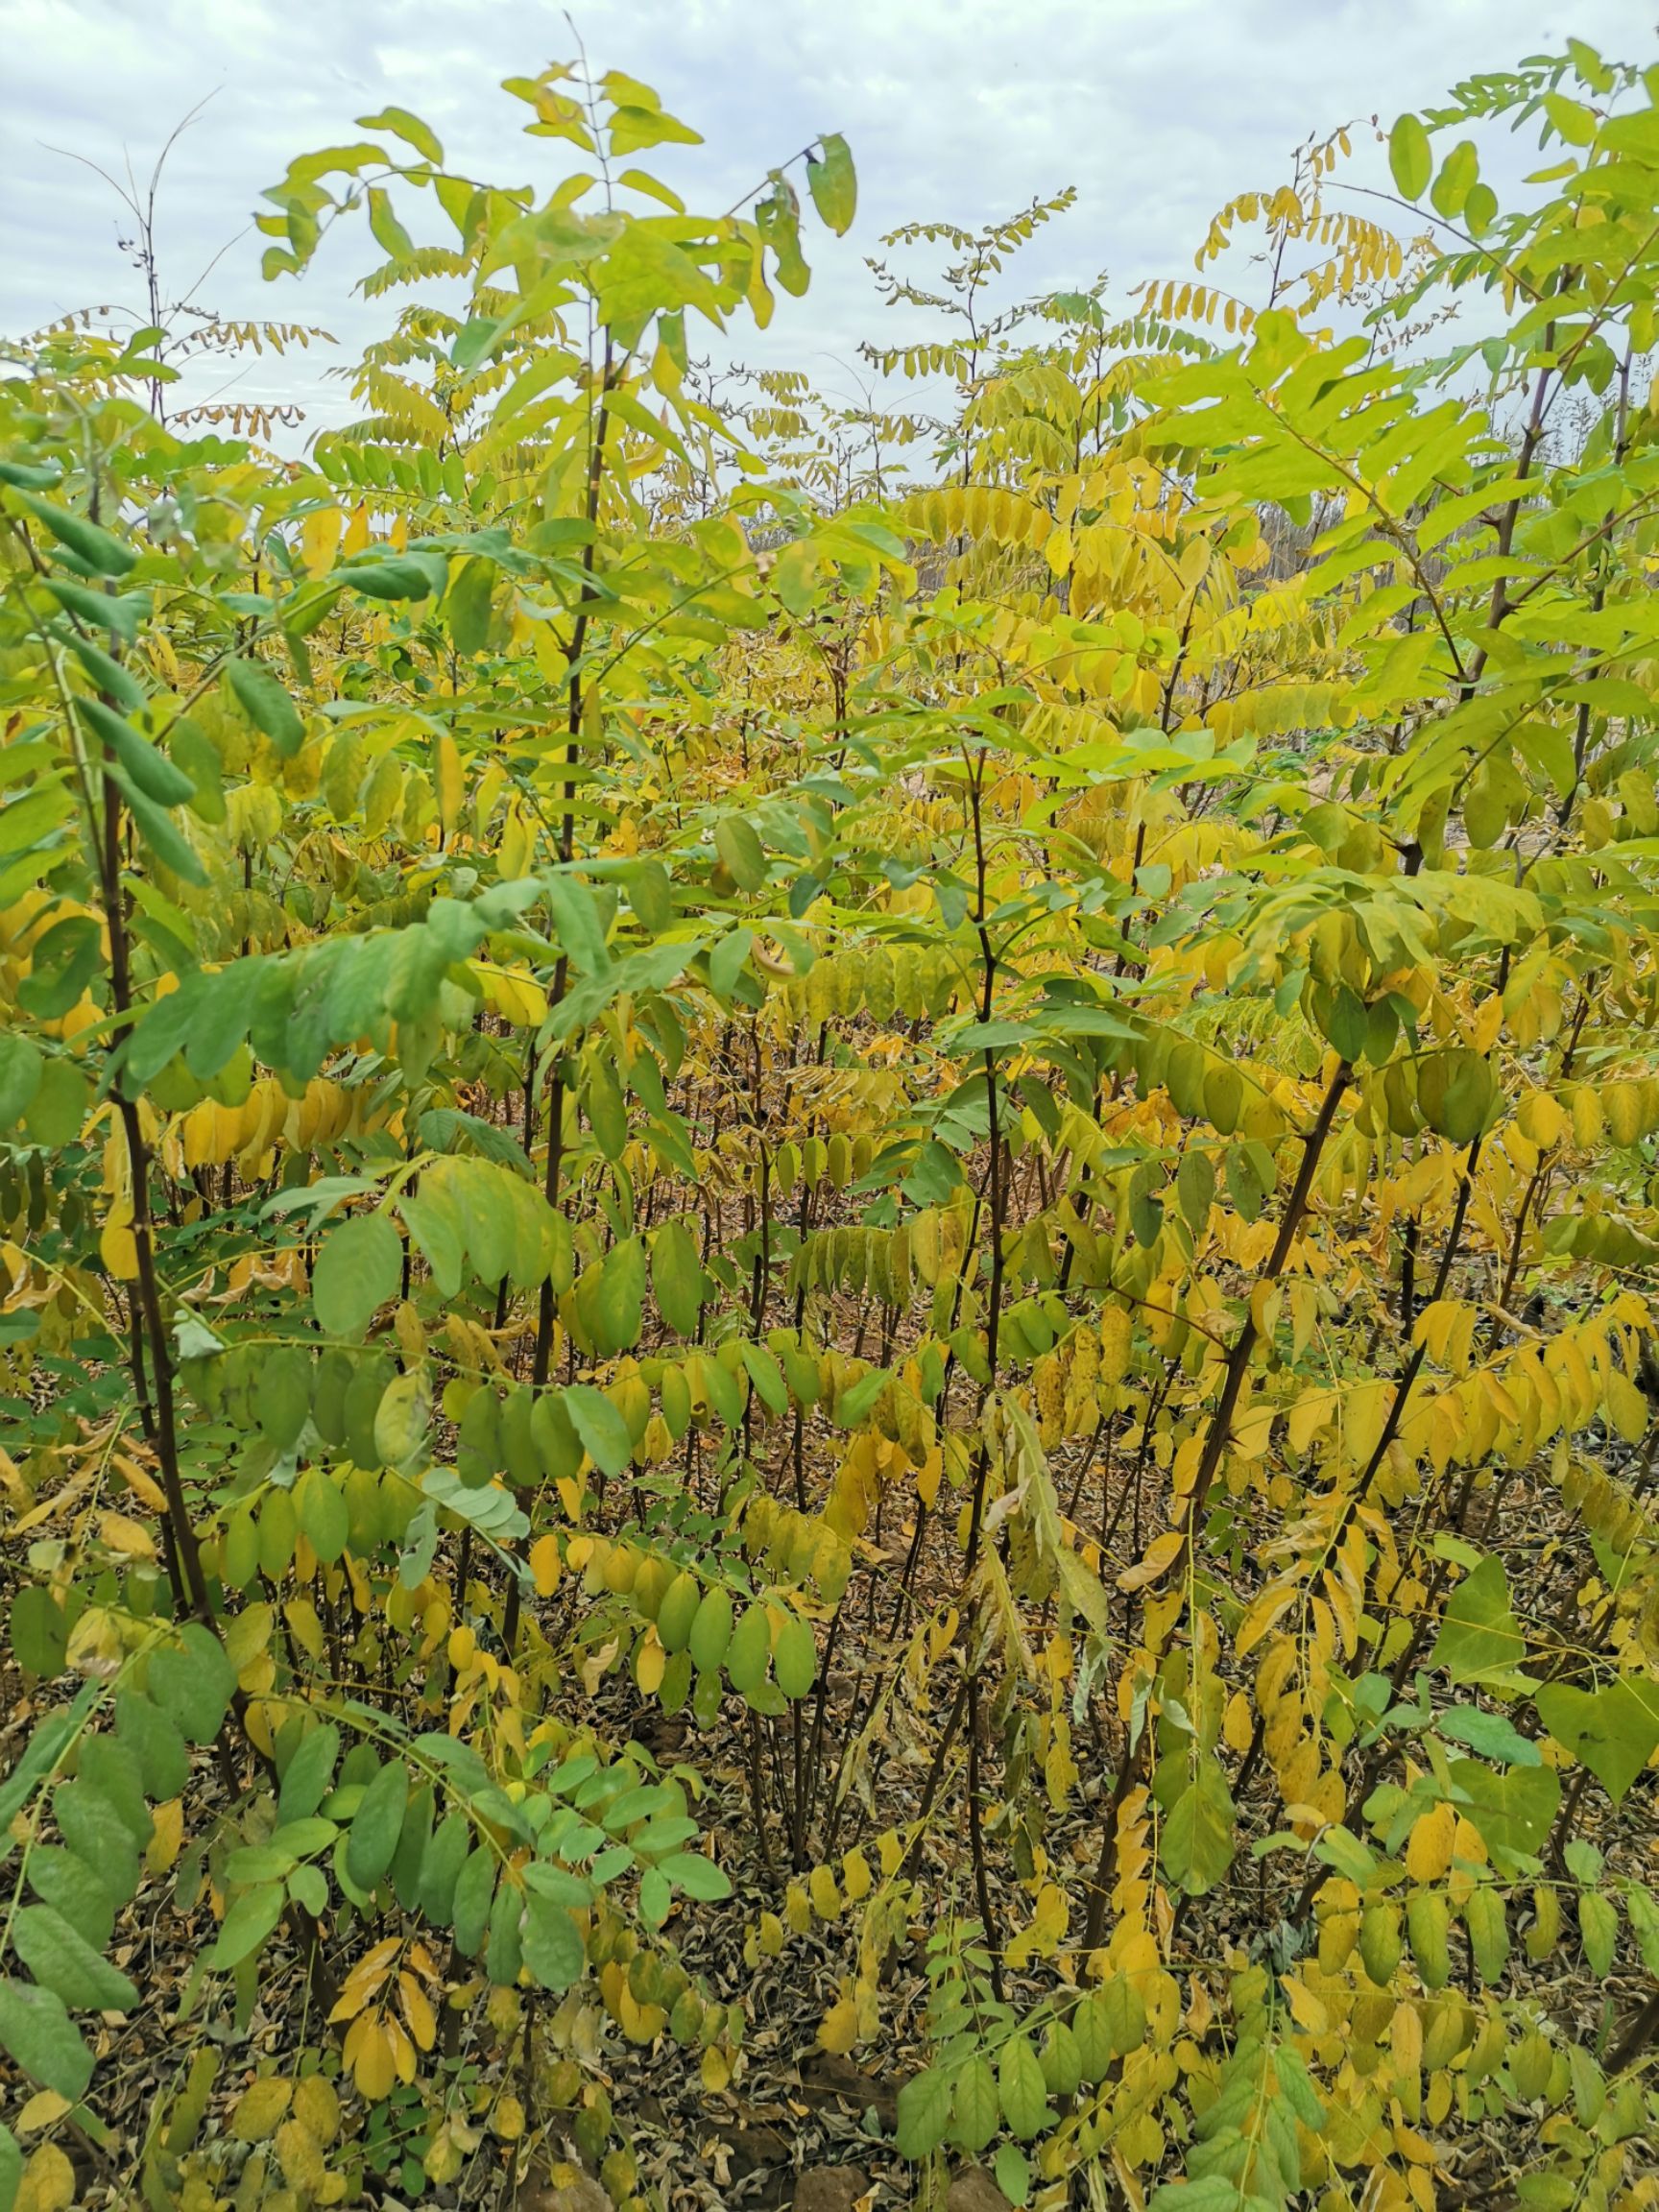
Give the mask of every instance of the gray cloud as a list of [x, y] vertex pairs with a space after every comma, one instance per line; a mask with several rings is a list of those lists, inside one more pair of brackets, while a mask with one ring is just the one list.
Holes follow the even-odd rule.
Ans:
[[[1310, 132], [1432, 103], [1455, 79], [1579, 36], [1646, 60], [1652, 41], [1628, 1], [1461, 0], [592, 0], [572, 10], [592, 60], [648, 80], [709, 143], [651, 157], [696, 206], [726, 206], [824, 129], [847, 133], [860, 173], [860, 217], [849, 239], [809, 243], [814, 284], [805, 301], [781, 300], [772, 330], [733, 334], [738, 358], [805, 367], [830, 384], [861, 339], [926, 334], [879, 306], [863, 262], [882, 232], [915, 217], [978, 223], [1072, 182], [1079, 204], [1023, 254], [1010, 282], [1020, 292], [1111, 272], [1117, 295], [1142, 276], [1184, 275], [1212, 210], [1236, 191], [1282, 179], [1293, 145]], [[389, 325], [396, 301], [362, 302], [349, 288], [374, 254], [365, 235], [331, 243], [303, 283], [262, 284], [249, 213], [295, 154], [352, 136], [352, 118], [394, 101], [426, 116], [456, 165], [499, 181], [549, 181], [562, 150], [517, 136], [523, 108], [497, 89], [500, 78], [572, 53], [569, 26], [548, 0], [0, 0], [0, 330], [21, 331], [79, 306], [141, 298], [120, 249], [122, 214], [107, 183], [47, 144], [144, 180], [167, 132], [193, 102], [213, 96], [173, 153], [159, 198], [158, 240], [167, 287], [182, 292], [229, 242], [200, 297], [228, 315], [316, 321], [338, 333], [342, 356]], [[346, 401], [317, 352], [237, 364], [235, 397], [304, 401], [314, 421], [340, 419]], [[1381, 155], [1359, 146], [1356, 177], [1380, 180]]]

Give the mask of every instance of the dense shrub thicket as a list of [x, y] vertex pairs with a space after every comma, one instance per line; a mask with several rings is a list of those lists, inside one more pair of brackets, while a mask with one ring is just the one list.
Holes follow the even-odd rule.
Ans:
[[[1217, 2212], [1519, 2204], [1548, 2212], [1655, 2203], [1659, 1537], [1653, 1507], [1659, 416], [1647, 375], [1659, 277], [1659, 80], [1573, 46], [1395, 126], [1391, 197], [1341, 195], [1342, 132], [1217, 215], [1191, 281], [1004, 307], [1007, 262], [1065, 198], [978, 232], [917, 226], [887, 242], [944, 275], [878, 274], [918, 334], [870, 357], [955, 396], [945, 415], [822, 404], [799, 378], [711, 379], [696, 351], [805, 289], [803, 237], [853, 220], [852, 159], [827, 136], [730, 214], [693, 214], [637, 162], [694, 134], [635, 79], [557, 69], [514, 82], [549, 188], [477, 183], [402, 109], [293, 166], [259, 218], [274, 278], [373, 235], [370, 294], [416, 298], [356, 373], [360, 419], [281, 460], [263, 422], [169, 408], [180, 350], [264, 335], [166, 317], [121, 342], [69, 325], [10, 350], [0, 392], [0, 1463], [8, 1505], [0, 2206], [587, 2202], [579, 2164], [619, 2206], [778, 2200], [805, 2162], [929, 2204], [975, 2160], [1011, 2200]], [[1513, 209], [1479, 166], [1510, 128], [1543, 147]], [[781, 2122], [744, 2175], [719, 2147], [765, 2088]], [[832, 2060], [845, 2124], [803, 2092]], [[1255, 244], [1248, 299], [1218, 280]]]

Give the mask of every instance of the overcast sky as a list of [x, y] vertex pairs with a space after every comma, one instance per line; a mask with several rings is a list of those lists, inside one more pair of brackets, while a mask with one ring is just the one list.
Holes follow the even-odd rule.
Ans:
[[[860, 213], [849, 238], [808, 237], [814, 281], [804, 301], [783, 299], [765, 341], [739, 326], [736, 356], [798, 366], [843, 391], [859, 338], [902, 339], [902, 312], [880, 307], [862, 258], [899, 222], [944, 217], [972, 226], [1073, 183], [1079, 203], [1019, 261], [1018, 291], [1088, 280], [1106, 268], [1118, 299], [1139, 277], [1188, 275], [1211, 211], [1237, 191], [1283, 180], [1292, 147], [1310, 132], [1431, 104], [1458, 77], [1585, 37], [1614, 59], [1655, 60], [1659, 0], [573, 0], [571, 14], [596, 69], [614, 65], [649, 82], [709, 143], [645, 156], [700, 208], [723, 209], [822, 130], [847, 135], [859, 172]], [[498, 89], [500, 78], [572, 56], [574, 42], [562, 7], [526, 0], [0, 0], [0, 333], [19, 333], [73, 308], [142, 298], [120, 249], [124, 215], [106, 182], [55, 147], [145, 180], [171, 127], [195, 102], [213, 96], [173, 154], [161, 190], [157, 229], [164, 286], [178, 296], [225, 250], [199, 299], [227, 315], [276, 316], [326, 325], [349, 347], [388, 326], [397, 301], [354, 301], [350, 286], [378, 256], [362, 228], [331, 242], [304, 279], [262, 285], [249, 214], [296, 154], [353, 136], [353, 119], [391, 102], [415, 109], [440, 132], [452, 165], [495, 182], [550, 182], [567, 150], [517, 135], [524, 108]], [[302, 399], [314, 426], [349, 411], [316, 355], [240, 365], [228, 397]], [[1382, 156], [1357, 134], [1356, 178], [1382, 180]], [[422, 198], [428, 238], [445, 231]]]

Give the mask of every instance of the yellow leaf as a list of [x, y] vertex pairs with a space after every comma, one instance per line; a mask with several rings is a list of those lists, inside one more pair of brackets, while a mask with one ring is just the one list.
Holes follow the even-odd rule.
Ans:
[[106, 1221], [100, 1235], [100, 1254], [108, 1273], [118, 1282], [132, 1282], [137, 1276], [136, 1246], [130, 1219], [112, 1218]]
[[507, 809], [498, 834], [496, 857], [502, 879], [511, 880], [529, 873], [535, 850], [534, 830], [515, 802]]
[[330, 2144], [339, 2132], [341, 2115], [338, 2095], [331, 2082], [322, 2075], [310, 2075], [295, 2085], [293, 2104], [294, 2114], [324, 2146]]
[[853, 1903], [860, 1902], [869, 1892], [873, 1885], [873, 1877], [869, 1866], [861, 1851], [855, 1848], [847, 1853], [842, 1863], [842, 1882], [846, 1896]]
[[1289, 1411], [1286, 1427], [1288, 1444], [1292, 1455], [1299, 1458], [1306, 1455], [1315, 1434], [1330, 1421], [1337, 1404], [1336, 1392], [1328, 1390], [1315, 1390], [1303, 1396]]
[[[518, 1027], [537, 1027], [546, 1015], [547, 1003], [545, 992], [529, 976], [518, 972], [500, 969], [480, 960], [469, 963], [469, 970], [479, 982], [486, 1003], [505, 1020]], [[496, 854], [504, 876], [520, 872], [508, 870], [502, 848]]]
[[182, 1842], [182, 1809], [180, 1800], [173, 1799], [157, 1805], [154, 1809], [151, 1838], [145, 1853], [145, 1863], [150, 1872], [157, 1875], [166, 1872], [177, 1860]]
[[1324, 2034], [1330, 2028], [1330, 2015], [1324, 2004], [1310, 1992], [1294, 1974], [1282, 1977], [1281, 1987], [1287, 2000], [1292, 2016], [1300, 2028], [1312, 2034]]
[[528, 1560], [538, 1595], [544, 1598], [552, 1595], [559, 1583], [563, 1572], [557, 1536], [548, 1532], [537, 1539], [530, 1549]]
[[636, 1685], [643, 1695], [653, 1695], [660, 1689], [665, 1673], [667, 1655], [653, 1627], [645, 1635], [637, 1648], [635, 1663]]
[[432, 2050], [436, 2037], [436, 2020], [431, 2003], [413, 1976], [405, 1971], [398, 1975], [398, 1989], [404, 2017], [415, 2044], [422, 2052]]
[[434, 742], [433, 779], [441, 827], [446, 835], [452, 833], [458, 823], [465, 799], [465, 775], [458, 748], [452, 735], [446, 731], [441, 731]]
[[1423, 2055], [1423, 2032], [1421, 2016], [1415, 2003], [1404, 2000], [1395, 2008], [1389, 2028], [1390, 2046], [1398, 2074], [1413, 2080], [1420, 2074]]
[[273, 2133], [289, 2109], [294, 2085], [287, 2080], [271, 2077], [254, 2081], [238, 2101], [230, 2115], [229, 2129], [238, 2141], [251, 2144], [265, 2140]]
[[832, 2006], [820, 2024], [817, 2039], [821, 2049], [837, 2056], [843, 2056], [852, 2050], [857, 2038], [858, 2024], [856, 2004], [850, 1996], [843, 1996]]
[[397, 2077], [393, 2043], [384, 2024], [380, 2020], [366, 2018], [355, 2025], [365, 2031], [358, 2038], [352, 2060], [353, 2080], [359, 2094], [371, 2102], [379, 2102], [390, 2094]]
[[28, 2099], [14, 2124], [17, 2133], [28, 2134], [54, 2124], [71, 2109], [70, 2101], [59, 2092], [42, 2088]]
[[1235, 1420], [1230, 1436], [1230, 1448], [1243, 1459], [1257, 1459], [1267, 1450], [1276, 1408], [1269, 1404], [1255, 1407], [1248, 1413]]
[[15, 2212], [65, 2212], [76, 2197], [74, 2171], [66, 2154], [54, 2143], [41, 2146], [32, 2156], [23, 2174], [14, 2201]]
[[126, 1453], [116, 1452], [111, 1454], [111, 1462], [127, 1486], [140, 1502], [157, 1513], [165, 1510], [165, 1497], [159, 1485], [148, 1472]]
[[313, 578], [324, 576], [331, 568], [346, 527], [346, 517], [337, 507], [317, 510], [307, 516], [301, 525], [301, 539], [302, 558], [308, 575]]
[[352, 2020], [361, 2012], [385, 1981], [399, 1946], [398, 1939], [394, 1937], [383, 1940], [358, 1960], [349, 1973], [335, 2007], [329, 2016], [331, 2022]]
[[395, 2069], [398, 2080], [406, 2084], [414, 2081], [419, 2070], [416, 2053], [411, 2040], [398, 2021], [391, 2015], [386, 2015], [382, 2025], [392, 2052]]
[[1248, 1751], [1254, 1736], [1254, 1722], [1249, 1698], [1241, 1692], [1233, 1692], [1223, 1711], [1223, 1737], [1230, 1748], [1242, 1756]]
[[1182, 1531], [1170, 1528], [1155, 1538], [1142, 1560], [1118, 1576], [1117, 1585], [1120, 1592], [1139, 1590], [1158, 1580], [1181, 1554], [1186, 1540]]
[[104, 1546], [128, 1557], [152, 1561], [157, 1553], [153, 1532], [139, 1522], [126, 1515], [110, 1510], [100, 1515], [99, 1537]]
[[1451, 1867], [1457, 1817], [1451, 1803], [1441, 1803], [1418, 1817], [1409, 1835], [1404, 1855], [1407, 1871], [1414, 1882], [1429, 1884], [1442, 1879]]

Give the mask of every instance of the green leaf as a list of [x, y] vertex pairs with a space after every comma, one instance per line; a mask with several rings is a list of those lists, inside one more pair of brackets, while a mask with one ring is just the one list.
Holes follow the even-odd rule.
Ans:
[[1404, 198], [1416, 202], [1426, 189], [1432, 174], [1432, 155], [1427, 132], [1415, 114], [1406, 113], [1397, 120], [1390, 134], [1388, 147], [1390, 170], [1397, 189]]
[[115, 1704], [117, 1735], [132, 1747], [139, 1763], [145, 1792], [153, 1802], [162, 1802], [182, 1792], [190, 1771], [188, 1752], [181, 1734], [174, 1721], [151, 1698], [126, 1689], [117, 1693]]
[[1481, 1132], [1499, 1102], [1498, 1086], [1485, 1057], [1468, 1047], [1456, 1047], [1427, 1055], [1419, 1062], [1417, 1081], [1418, 1104], [1431, 1127], [1455, 1144], [1468, 1144]]
[[591, 1304], [596, 1348], [603, 1357], [611, 1357], [633, 1348], [640, 1334], [646, 1270], [644, 1251], [639, 1238], [630, 1238], [614, 1243], [599, 1268]]
[[196, 787], [189, 777], [156, 748], [151, 740], [101, 700], [84, 697], [76, 702], [80, 713], [101, 742], [109, 747], [133, 786], [162, 807], [175, 807], [193, 798]]
[[1450, 1601], [1431, 1658], [1431, 1667], [1445, 1671], [1459, 1685], [1503, 1680], [1526, 1660], [1526, 1640], [1509, 1604], [1507, 1579], [1502, 1561], [1493, 1555], [1484, 1558], [1461, 1584]]
[[627, 1425], [619, 1409], [600, 1391], [590, 1385], [574, 1384], [562, 1393], [563, 1402], [581, 1443], [596, 1466], [607, 1476], [619, 1476], [631, 1462], [633, 1448]]
[[1190, 1894], [1203, 1894], [1223, 1879], [1232, 1862], [1235, 1810], [1219, 1762], [1208, 1757], [1200, 1762], [1193, 1780], [1181, 1792], [1166, 1820], [1160, 1843], [1160, 1858], [1169, 1876]]
[[398, 1294], [401, 1284], [402, 1243], [387, 1215], [373, 1213], [354, 1215], [332, 1228], [319, 1248], [312, 1283], [313, 1303], [320, 1328], [330, 1337], [356, 1337], [380, 1306]]
[[101, 1685], [94, 1681], [86, 1683], [70, 1705], [50, 1711], [29, 1734], [12, 1770], [0, 1786], [0, 1835], [10, 1826], [64, 1750], [101, 1695]]
[[1040, 2061], [1030, 2040], [1023, 2034], [1014, 2034], [1003, 2044], [998, 2066], [998, 2096], [1010, 2132], [1022, 2141], [1030, 2141], [1053, 2121]]
[[27, 1674], [42, 1678], [55, 1677], [63, 1667], [66, 1652], [67, 1623], [64, 1612], [50, 1590], [40, 1584], [25, 1584], [12, 1599], [10, 1625], [12, 1647], [18, 1664]]
[[21, 489], [15, 493], [19, 501], [69, 552], [96, 573], [112, 578], [124, 575], [135, 565], [138, 557], [136, 550], [85, 517], [70, 513]]
[[444, 603], [444, 611], [457, 653], [469, 658], [481, 652], [487, 642], [495, 570], [493, 563], [481, 558], [471, 558], [461, 565], [452, 579]]
[[10, 2129], [0, 2123], [0, 2212], [12, 2212], [16, 2201], [23, 2170], [22, 2153]]
[[29, 464], [17, 461], [0, 460], [0, 483], [15, 489], [41, 490], [54, 488], [61, 479], [63, 469], [56, 462], [43, 465]]
[[55, 1151], [80, 1136], [92, 1096], [92, 1087], [85, 1073], [68, 1058], [57, 1057], [47, 1060], [38, 1091], [24, 1117], [24, 1132], [30, 1142]]
[[130, 1744], [107, 1733], [88, 1734], [80, 1744], [77, 1778], [80, 1784], [97, 1791], [117, 1815], [133, 1843], [140, 1849], [147, 1847], [153, 1833], [153, 1820], [144, 1793], [142, 1770], [136, 1754]]
[[806, 172], [809, 193], [821, 220], [837, 235], [847, 232], [856, 211], [856, 178], [846, 139], [837, 133], [826, 133], [819, 142], [822, 150], [821, 159], [809, 153]]
[[329, 1896], [328, 1881], [319, 1866], [304, 1863], [295, 1869], [286, 1882], [287, 1894], [313, 1916], [319, 1916], [326, 1910]]
[[[129, 668], [87, 637], [74, 631], [67, 640], [95, 688], [125, 714], [140, 713], [146, 706], [146, 694]], [[113, 608], [148, 603], [143, 594], [130, 594], [115, 600], [84, 587], [55, 584], [51, 587], [60, 598], [72, 589], [84, 600]]]
[[665, 1922], [672, 1908], [673, 1895], [671, 1886], [658, 1868], [647, 1868], [641, 1877], [639, 1888], [639, 1909], [641, 1917], [650, 1928], [659, 1928]]
[[389, 1870], [400, 1836], [409, 1794], [408, 1769], [399, 1758], [382, 1765], [368, 1787], [350, 1825], [347, 1842], [346, 1870], [350, 1880], [364, 1892], [372, 1891]]
[[610, 123], [611, 155], [616, 159], [664, 142], [690, 144], [702, 144], [701, 133], [662, 111], [643, 107], [618, 106]]
[[180, 1631], [183, 1648], [164, 1646], [153, 1652], [148, 1664], [147, 1686], [150, 1696], [188, 1741], [203, 1745], [215, 1740], [236, 1689], [235, 1671], [218, 1639], [204, 1627], [194, 1622], [185, 1623]]
[[1586, 1891], [1579, 1899], [1577, 1909], [1580, 1938], [1586, 1961], [1598, 1980], [1604, 1978], [1611, 1968], [1616, 1949], [1619, 1924], [1617, 1906], [1602, 1891]]
[[[73, 1006], [104, 965], [101, 933], [97, 924], [87, 915], [70, 915], [53, 925], [34, 945], [31, 974], [17, 985], [17, 997], [28, 1011], [44, 1021], [56, 1020]], [[7, 811], [17, 812], [18, 803]]]
[[28, 1855], [27, 1873], [30, 1886], [43, 1902], [55, 1908], [95, 1950], [102, 1950], [112, 1937], [116, 1905], [99, 1875], [82, 1859], [60, 1846], [36, 1843]]
[[1548, 1767], [1513, 1767], [1498, 1772], [1475, 1760], [1456, 1760], [1448, 1768], [1454, 1786], [1465, 1799], [1461, 1809], [1493, 1852], [1534, 1855], [1544, 1844], [1560, 1801], [1561, 1786], [1556, 1772]]
[[45, 1061], [39, 1047], [30, 1039], [14, 1034], [0, 1034], [0, 1129], [11, 1127], [22, 1118], [40, 1085]]
[[105, 772], [120, 788], [141, 841], [156, 859], [184, 881], [200, 887], [209, 880], [199, 857], [170, 817], [168, 811], [144, 794], [120, 762], [107, 762]]
[[117, 1809], [87, 1782], [79, 1779], [58, 1787], [53, 1796], [53, 1811], [64, 1840], [75, 1856], [97, 1870], [100, 1879], [117, 1903], [125, 1903], [136, 1890], [139, 1877], [138, 1854], [132, 1833]]
[[1504, 1766], [1538, 1767], [1543, 1759], [1536, 1743], [1521, 1734], [1504, 1716], [1464, 1706], [1440, 1714], [1435, 1724], [1439, 1735], [1465, 1744], [1480, 1757]]
[[266, 1939], [280, 1920], [287, 1900], [280, 1881], [257, 1886], [241, 1893], [229, 1905], [217, 1938], [205, 1956], [207, 1964], [215, 1970], [228, 1970], [252, 1954]]
[[402, 138], [435, 166], [444, 162], [443, 147], [436, 135], [423, 121], [399, 106], [388, 106], [373, 115], [356, 119], [357, 128], [368, 130], [389, 132]]
[[785, 1697], [798, 1702], [808, 1695], [816, 1676], [817, 1663], [816, 1642], [811, 1624], [802, 1616], [792, 1612], [785, 1619], [779, 1631], [773, 1662], [777, 1683]]
[[572, 1986], [583, 1975], [586, 1960], [582, 1937], [567, 1909], [546, 1897], [531, 1891], [527, 1900], [522, 1930], [523, 1961], [540, 1985], [558, 1994]]
[[83, 2096], [91, 2079], [93, 2059], [60, 1999], [54, 1992], [11, 1980], [0, 1980], [0, 2041], [18, 2065], [41, 2085], [74, 2102]]
[[685, 1894], [702, 1902], [720, 1902], [732, 1895], [732, 1884], [725, 1872], [702, 1852], [681, 1851], [670, 1855], [660, 1862], [660, 1870]]
[[315, 1815], [281, 1823], [270, 1838], [270, 1847], [284, 1854], [291, 1860], [311, 1856], [330, 1846], [339, 1835], [338, 1823], [319, 1815]]
[[363, 595], [386, 601], [420, 600], [445, 589], [448, 565], [441, 553], [419, 554], [412, 552], [397, 557], [343, 563], [333, 574]]
[[340, 1749], [340, 1732], [336, 1725], [330, 1722], [312, 1728], [293, 1753], [282, 1775], [278, 1800], [278, 1816], [283, 1825], [314, 1815], [329, 1788]]
[[295, 1501], [299, 1525], [322, 1562], [332, 1565], [345, 1553], [349, 1535], [350, 1515], [343, 1491], [323, 1468], [314, 1465], [306, 1470], [295, 1486]]
[[950, 2134], [953, 2145], [974, 2156], [988, 2145], [999, 2128], [1002, 2115], [996, 2076], [988, 2060], [978, 2054], [969, 2059], [954, 2079]]
[[1326, 2124], [1326, 2112], [1314, 2088], [1306, 2061], [1294, 2046], [1287, 2042], [1282, 2042], [1274, 2047], [1273, 2056], [1280, 2091], [1303, 2125], [1317, 2131]]
[[313, 1362], [310, 1355], [301, 1345], [278, 1345], [261, 1363], [253, 1382], [252, 1405], [258, 1427], [278, 1454], [286, 1454], [296, 1446], [310, 1415], [313, 1381]]
[[594, 895], [589, 886], [564, 871], [549, 873], [543, 880], [559, 942], [580, 972], [599, 973], [611, 966], [605, 929]]
[[[118, 594], [105, 591], [55, 576], [48, 580], [48, 588], [66, 610], [94, 628], [107, 629], [129, 647], [135, 642], [139, 625], [151, 610], [151, 594], [143, 589]], [[75, 648], [85, 663], [90, 641], [76, 637]], [[100, 648], [90, 647], [106, 668], [118, 667]], [[139, 692], [137, 685], [129, 679], [130, 695]]]
[[369, 188], [369, 219], [372, 235], [393, 260], [402, 260], [414, 252], [413, 241], [396, 214], [389, 193], [382, 186], [373, 185]]
[[950, 2118], [952, 2096], [952, 2078], [940, 2067], [927, 2067], [904, 2083], [898, 2093], [896, 2144], [901, 2156], [913, 2161], [926, 2157], [944, 2140]]
[[1210, 2174], [1196, 2179], [1181, 2179], [1164, 2183], [1152, 2194], [1147, 2212], [1251, 2212], [1267, 2200], [1244, 2196], [1237, 2181], [1221, 2174]]
[[653, 1238], [651, 1253], [652, 1288], [664, 1324], [676, 1335], [689, 1339], [696, 1334], [706, 1289], [706, 1280], [693, 1235], [685, 1220], [675, 1219], [665, 1224]]
[[997, 2184], [1012, 2205], [1019, 2206], [1025, 2202], [1030, 2193], [1031, 2170], [1029, 2159], [1018, 2145], [1005, 2143], [998, 2149], [994, 2161], [993, 2170]]
[[466, 1857], [453, 1886], [449, 1918], [456, 1946], [465, 1957], [476, 1958], [489, 1923], [496, 1884], [496, 1858], [492, 1848], [481, 1843]]
[[1183, 1216], [1196, 1236], [1206, 1226], [1214, 1198], [1215, 1179], [1213, 1160], [1207, 1152], [1190, 1149], [1183, 1154], [1176, 1175], [1177, 1199]]
[[715, 824], [714, 842], [719, 858], [740, 889], [748, 893], [757, 892], [766, 879], [767, 864], [763, 848], [752, 825], [740, 816], [727, 815]]
[[285, 686], [264, 663], [238, 658], [228, 662], [226, 671], [232, 691], [247, 717], [268, 737], [285, 759], [296, 755], [304, 741], [304, 725]]
[[130, 2011], [138, 2005], [138, 1991], [129, 1978], [110, 1965], [71, 1923], [48, 1904], [36, 1904], [18, 1907], [12, 1918], [12, 1944], [15, 1953], [40, 1985], [55, 1992], [69, 2007], [80, 2009]]
[[385, 1465], [399, 1470], [411, 1470], [422, 1459], [429, 1436], [432, 1403], [431, 1383], [423, 1364], [394, 1378], [381, 1396], [373, 1417], [373, 1443]]
[[1591, 1693], [1568, 1684], [1548, 1685], [1537, 1693], [1537, 1711], [1549, 1731], [1571, 1756], [1597, 1776], [1616, 1805], [1622, 1802], [1659, 1746], [1659, 1684], [1645, 1677], [1624, 1676]]

